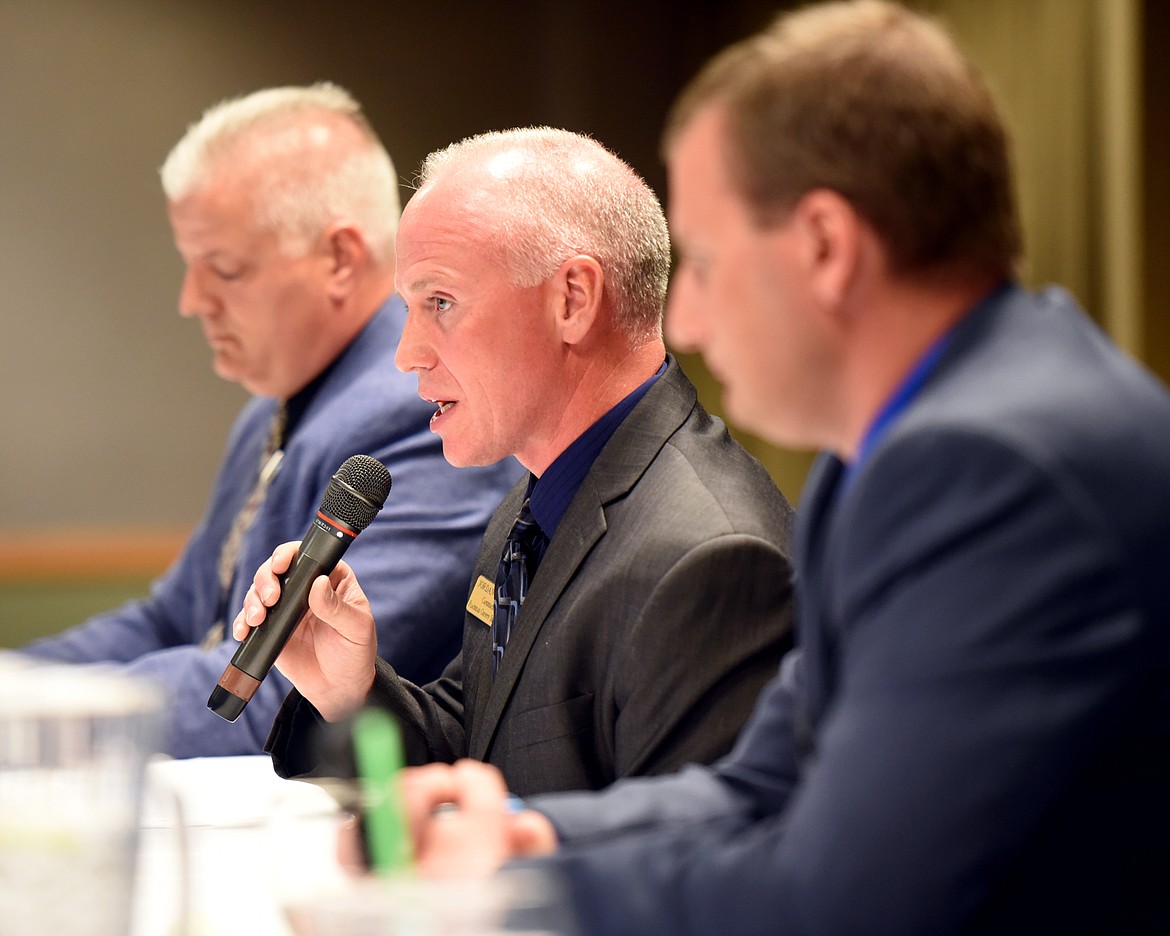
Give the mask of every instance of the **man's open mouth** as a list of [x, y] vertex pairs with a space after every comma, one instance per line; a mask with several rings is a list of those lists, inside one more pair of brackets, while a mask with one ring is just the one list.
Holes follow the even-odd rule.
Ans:
[[432, 400], [428, 402], [436, 403], [438, 407], [431, 419], [432, 422], [438, 418], [454, 405], [454, 401], [444, 401]]

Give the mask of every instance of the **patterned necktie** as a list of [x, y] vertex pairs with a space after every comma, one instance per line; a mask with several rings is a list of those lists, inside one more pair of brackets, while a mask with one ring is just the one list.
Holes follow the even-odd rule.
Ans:
[[223, 639], [226, 627], [227, 601], [240, 555], [244, 537], [266, 495], [269, 486], [278, 469], [283, 455], [282, 447], [287, 419], [286, 405], [282, 402], [274, 416], [260, 461], [260, 471], [253, 489], [235, 517], [231, 527], [222, 545], [217, 565], [220, 588], [220, 617], [210, 628], [200, 644], [203, 649], [209, 649], [219, 644]]
[[497, 571], [495, 609], [492, 638], [493, 680], [498, 673], [503, 654], [520, 609], [525, 599], [530, 581], [535, 574], [537, 562], [535, 543], [541, 532], [530, 510], [529, 499], [525, 498], [505, 545]]

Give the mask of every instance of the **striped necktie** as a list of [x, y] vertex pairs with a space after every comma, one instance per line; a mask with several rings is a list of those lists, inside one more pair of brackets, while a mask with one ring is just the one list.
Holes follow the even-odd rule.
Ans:
[[202, 649], [209, 649], [221, 643], [226, 630], [227, 603], [241, 553], [244, 538], [266, 496], [270, 483], [278, 471], [283, 455], [282, 448], [287, 419], [286, 405], [282, 402], [274, 415], [260, 461], [259, 474], [251, 492], [236, 515], [221, 548], [217, 566], [220, 589], [219, 615], [217, 621], [209, 629], [201, 643]]
[[497, 571], [494, 621], [492, 631], [493, 679], [497, 675], [505, 648], [528, 590], [529, 584], [535, 573], [537, 564], [536, 539], [542, 531], [530, 512], [529, 499], [525, 498], [506, 542]]

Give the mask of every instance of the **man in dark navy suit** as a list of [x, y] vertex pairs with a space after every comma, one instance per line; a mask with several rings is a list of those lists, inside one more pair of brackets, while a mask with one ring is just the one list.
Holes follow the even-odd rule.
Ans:
[[676, 103], [666, 133], [672, 231], [680, 260], [672, 286], [667, 335], [676, 346], [699, 349], [723, 383], [731, 417], [780, 443], [824, 449], [803, 494], [796, 543], [798, 645], [762, 696], [733, 753], [712, 768], [691, 767], [669, 777], [623, 781], [603, 793], [534, 798], [518, 816], [502, 809], [503, 783], [487, 766], [465, 762], [411, 771], [408, 791], [420, 867], [431, 875], [485, 871], [511, 858], [536, 856], [563, 875], [586, 934], [863, 934], [1170, 932], [1170, 589], [1170, 395], [1110, 342], [1060, 288], [1028, 293], [1013, 278], [1019, 240], [1004, 130], [986, 88], [940, 27], [918, 15], [881, 0], [857, 0], [794, 13], [714, 59]]

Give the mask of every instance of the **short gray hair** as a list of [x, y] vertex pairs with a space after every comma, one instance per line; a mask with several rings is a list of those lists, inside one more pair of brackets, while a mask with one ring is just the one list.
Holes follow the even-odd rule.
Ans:
[[660, 338], [670, 262], [669, 236], [661, 204], [649, 185], [626, 163], [589, 136], [549, 127], [531, 127], [475, 135], [429, 155], [422, 164], [416, 185], [421, 189], [500, 156], [491, 173], [494, 182], [477, 195], [471, 208], [491, 226], [513, 286], [528, 287], [544, 282], [569, 258], [581, 253], [595, 258], [604, 272], [617, 327], [632, 339]]
[[[241, 145], [256, 146], [269, 170], [256, 173], [253, 201], [260, 223], [277, 233], [285, 250], [302, 251], [330, 225], [342, 219], [359, 229], [372, 253], [383, 263], [392, 260], [400, 206], [397, 177], [392, 161], [355, 100], [346, 90], [324, 81], [310, 86], [270, 88], [220, 102], [207, 110], [172, 149], [159, 172], [167, 199], [175, 201], [207, 184], [225, 166], [237, 165]], [[352, 145], [345, 134], [321, 133], [319, 129], [339, 124], [355, 130], [365, 145]], [[327, 157], [323, 161], [306, 158], [314, 149]]]

